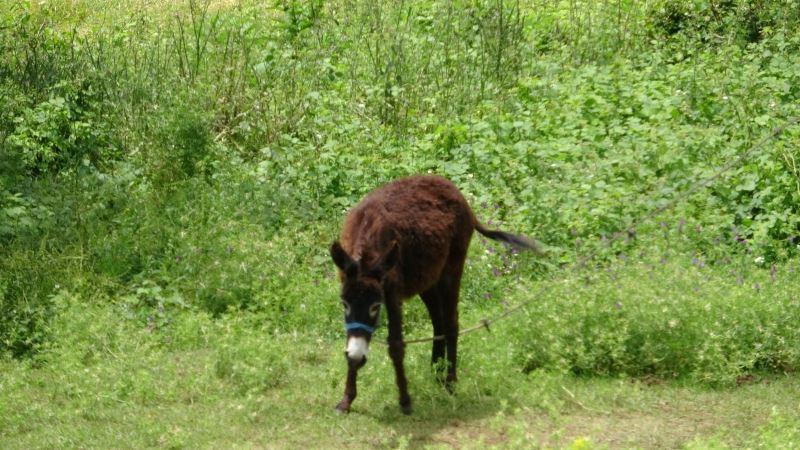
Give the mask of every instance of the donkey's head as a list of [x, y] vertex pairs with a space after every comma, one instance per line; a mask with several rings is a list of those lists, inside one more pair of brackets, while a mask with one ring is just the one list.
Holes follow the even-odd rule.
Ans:
[[360, 260], [354, 260], [337, 241], [332, 244], [330, 251], [333, 260], [342, 273], [341, 301], [344, 308], [345, 327], [347, 335], [347, 345], [345, 353], [349, 364], [359, 367], [365, 364], [370, 340], [374, 331], [377, 327], [381, 304], [385, 303], [384, 283], [387, 273], [397, 264], [399, 252], [399, 246], [395, 243], [374, 261], [365, 263]]

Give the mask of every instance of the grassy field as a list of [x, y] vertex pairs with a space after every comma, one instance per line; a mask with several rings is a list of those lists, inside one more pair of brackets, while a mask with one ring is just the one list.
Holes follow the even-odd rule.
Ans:
[[[246, 314], [230, 314], [218, 319], [196, 314], [175, 314], [167, 332], [158, 333], [118, 319], [107, 307], [86, 307], [81, 299], [62, 296], [57, 301], [60, 312], [55, 332], [59, 345], [42, 352], [32, 362], [3, 362], [0, 424], [2, 448], [126, 447], [365, 448], [538, 448], [791, 448], [798, 444], [800, 381], [796, 375], [761, 372], [739, 376], [730, 387], [714, 388], [689, 380], [667, 380], [653, 376], [592, 375], [582, 376], [551, 370], [522, 371], [518, 365], [520, 319], [496, 324], [490, 333], [471, 334], [462, 339], [461, 379], [454, 395], [448, 394], [434, 379], [429, 368], [429, 346], [410, 346], [406, 357], [415, 409], [412, 417], [402, 415], [397, 405], [391, 364], [382, 346], [376, 345], [369, 362], [362, 371], [359, 396], [350, 415], [336, 415], [333, 407], [340, 397], [345, 369], [341, 352], [344, 342], [302, 331], [272, 330]], [[529, 320], [548, 311], [547, 298], [528, 312]], [[465, 322], [476, 321], [479, 312], [465, 307]], [[430, 327], [420, 326], [411, 331], [417, 333]]]
[[[3, 362], [0, 397], [0, 442], [4, 448], [124, 447], [217, 448], [452, 448], [792, 448], [798, 444], [800, 379], [794, 374], [759, 372], [738, 376], [731, 386], [716, 388], [691, 380], [671, 380], [649, 375], [580, 375], [554, 370], [519, 370], [521, 319], [497, 323], [490, 333], [469, 334], [461, 340], [461, 379], [454, 394], [448, 394], [431, 376], [428, 345], [409, 346], [407, 364], [415, 407], [413, 416], [403, 416], [397, 406], [391, 363], [383, 347], [376, 344], [369, 362], [362, 371], [359, 396], [350, 415], [336, 415], [333, 407], [341, 394], [344, 372], [341, 341], [302, 330], [273, 330], [248, 314], [230, 314], [218, 319], [198, 314], [173, 315], [168, 332], [155, 332], [124, 320], [106, 307], [86, 307], [81, 299], [61, 295], [57, 300], [60, 313], [54, 331], [60, 344], [38, 354], [35, 360]], [[557, 298], [544, 298], [526, 312], [529, 321], [547, 313]], [[481, 311], [464, 308], [465, 323], [476, 322]], [[430, 328], [422, 325], [409, 331], [416, 335]], [[579, 321], [565, 313], [564, 318], [575, 327]], [[419, 305], [411, 304], [408, 309], [419, 312]]]
[[[55, 0], [2, 2], [0, 16], [0, 448], [800, 448], [800, 163], [800, 8], [797, 1], [582, 1], [480, 0], [377, 2], [354, 0], [143, 1]], [[479, 238], [473, 239], [461, 292], [461, 326], [465, 329], [523, 303], [527, 306], [490, 327], [464, 336], [459, 343], [459, 382], [451, 395], [432, 376], [428, 344], [409, 345], [405, 361], [415, 413], [401, 415], [389, 357], [382, 345], [374, 345], [351, 414], [335, 415], [346, 372], [338, 283], [328, 251], [347, 210], [375, 186], [401, 176], [422, 173], [444, 174], [460, 187], [482, 222], [538, 238], [548, 246], [547, 258], [518, 254]], [[431, 327], [422, 303], [415, 299], [405, 305], [405, 334], [413, 338], [430, 336]]]

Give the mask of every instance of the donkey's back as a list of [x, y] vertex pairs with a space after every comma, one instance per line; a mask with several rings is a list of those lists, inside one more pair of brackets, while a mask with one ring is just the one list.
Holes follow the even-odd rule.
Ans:
[[342, 247], [356, 259], [369, 265], [395, 245], [399, 245], [399, 261], [389, 276], [401, 297], [406, 298], [427, 289], [438, 281], [444, 268], [453, 256], [463, 259], [476, 223], [474, 216], [466, 200], [453, 183], [444, 178], [436, 176], [415, 176], [401, 179], [381, 187], [372, 192], [352, 210], [345, 221], [341, 237]]

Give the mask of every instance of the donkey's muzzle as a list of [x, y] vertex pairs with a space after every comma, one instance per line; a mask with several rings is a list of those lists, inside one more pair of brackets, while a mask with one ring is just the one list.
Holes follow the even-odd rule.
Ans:
[[347, 347], [345, 351], [345, 354], [348, 360], [348, 364], [352, 367], [359, 368], [365, 364], [367, 356], [369, 343], [365, 337], [356, 335], [348, 336]]
[[348, 367], [354, 369], [359, 369], [365, 365], [367, 361], [367, 357], [363, 357], [362, 359], [358, 360], [352, 359], [348, 357], [347, 358]]

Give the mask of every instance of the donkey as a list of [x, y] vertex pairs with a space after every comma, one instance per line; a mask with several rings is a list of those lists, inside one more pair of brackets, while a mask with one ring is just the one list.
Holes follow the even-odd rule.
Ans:
[[544, 253], [536, 242], [523, 236], [488, 229], [478, 222], [467, 202], [456, 186], [446, 179], [438, 176], [412, 176], [389, 183], [368, 194], [346, 217], [339, 241], [332, 243], [330, 254], [339, 271], [347, 341], [345, 354], [348, 367], [344, 397], [336, 406], [337, 412], [348, 412], [357, 394], [356, 386], [357, 372], [366, 362], [369, 343], [377, 325], [381, 306], [385, 307], [388, 320], [388, 351], [394, 366], [401, 410], [406, 414], [411, 414], [411, 403], [403, 364], [404, 354], [401, 307], [404, 300], [418, 293], [430, 314], [434, 336], [444, 336], [444, 340], [433, 340], [431, 364], [438, 365], [447, 356], [445, 385], [450, 391], [456, 379], [456, 355], [459, 330], [458, 313], [459, 288], [469, 244], [474, 230], [489, 238], [507, 243], [519, 249], [529, 249], [539, 254]]

